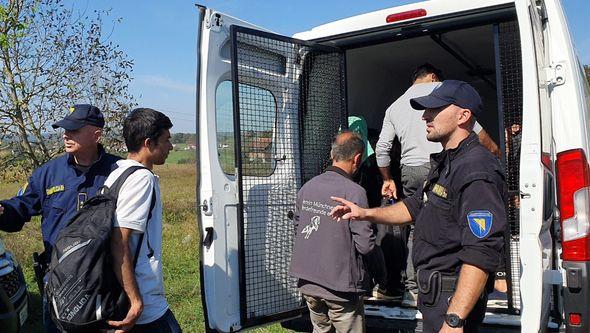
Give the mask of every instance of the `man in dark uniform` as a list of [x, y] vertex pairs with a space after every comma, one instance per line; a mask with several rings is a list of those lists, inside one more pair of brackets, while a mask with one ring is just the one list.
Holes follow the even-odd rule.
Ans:
[[[69, 114], [63, 119], [51, 125], [55, 128], [61, 127], [65, 130], [63, 137], [66, 154], [51, 160], [34, 170], [27, 184], [19, 191], [19, 195], [7, 200], [0, 201], [0, 230], [11, 232], [21, 231], [24, 223], [30, 221], [32, 216], [41, 215], [41, 228], [45, 251], [41, 256], [41, 261], [47, 262], [50, 257], [51, 249], [59, 233], [87, 199], [94, 196], [112, 170], [117, 168], [116, 162], [120, 157], [106, 153], [99, 141], [102, 135], [102, 129], [105, 123], [103, 115], [97, 107], [85, 104], [80, 104], [71, 108]], [[47, 332], [58, 332], [50, 319], [48, 309], [44, 301], [44, 324]]]
[[484, 317], [487, 300], [487, 284], [494, 282], [487, 277], [493, 274], [500, 263], [504, 229], [506, 225], [505, 198], [505, 182], [498, 160], [478, 142], [477, 136], [472, 131], [476, 116], [482, 112], [481, 99], [473, 87], [462, 81], [448, 80], [428, 95], [412, 99], [411, 104], [416, 109], [424, 110], [423, 118], [427, 124], [427, 140], [441, 142], [444, 151], [431, 155], [431, 170], [422, 188], [412, 196], [392, 206], [373, 209], [364, 209], [342, 198], [332, 198], [342, 204], [333, 209], [331, 214], [334, 218], [360, 220], [386, 224], [401, 224], [415, 221], [414, 250], [413, 261], [416, 268], [419, 287], [418, 306], [423, 315], [423, 332], [476, 332]]

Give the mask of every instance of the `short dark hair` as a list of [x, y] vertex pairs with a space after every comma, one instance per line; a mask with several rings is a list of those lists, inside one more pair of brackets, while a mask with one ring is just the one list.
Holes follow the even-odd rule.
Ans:
[[424, 63], [424, 64], [417, 66], [412, 75], [412, 82], [414, 82], [418, 79], [426, 75], [431, 73], [436, 75], [439, 81], [444, 81], [444, 77], [442, 71], [429, 63]]
[[124, 122], [123, 129], [123, 135], [128, 151], [134, 153], [138, 152], [140, 150], [145, 139], [150, 139], [156, 143], [159, 136], [160, 137], [164, 131], [170, 129], [173, 125], [171, 121], [167, 116], [160, 112], [149, 108], [136, 108], [129, 113]]
[[353, 159], [355, 155], [359, 154], [364, 152], [365, 146], [364, 142], [361, 136], [357, 132], [346, 130], [341, 132], [335, 136], [332, 142], [331, 151], [331, 158], [335, 161], [348, 161]]

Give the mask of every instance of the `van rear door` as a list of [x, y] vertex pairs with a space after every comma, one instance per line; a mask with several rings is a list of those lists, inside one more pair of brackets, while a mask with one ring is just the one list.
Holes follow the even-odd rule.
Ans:
[[535, 0], [517, 0], [515, 3], [517, 12], [521, 43], [523, 84], [522, 88], [523, 96], [522, 135], [520, 165], [520, 244], [521, 270], [520, 284], [521, 302], [521, 322], [522, 332], [535, 332], [544, 331], [548, 323], [553, 285], [559, 281], [559, 276], [553, 265], [553, 242], [552, 231], [555, 202], [553, 161], [555, 156], [552, 134], [551, 106], [549, 102], [549, 90], [545, 70], [547, 62], [546, 43], [543, 28], [542, 13]]
[[225, 332], [234, 332], [242, 329], [297, 316], [304, 308], [294, 279], [288, 273], [294, 237], [292, 220], [297, 191], [305, 182], [321, 172], [328, 165], [331, 137], [342, 127], [346, 127], [345, 60], [343, 52], [334, 47], [301, 41], [264, 31], [240, 20], [202, 7], [203, 19], [200, 25], [200, 35], [198, 68], [199, 173], [198, 191], [200, 230], [202, 235], [201, 262], [202, 295], [207, 329]]

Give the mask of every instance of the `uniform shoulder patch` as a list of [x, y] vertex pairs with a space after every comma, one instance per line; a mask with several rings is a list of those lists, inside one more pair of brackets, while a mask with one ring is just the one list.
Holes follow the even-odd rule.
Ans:
[[491, 229], [493, 222], [493, 215], [490, 211], [486, 210], [473, 210], [475, 211], [470, 211], [467, 215], [468, 224], [471, 231], [475, 236], [479, 238], [483, 238], [487, 236]]

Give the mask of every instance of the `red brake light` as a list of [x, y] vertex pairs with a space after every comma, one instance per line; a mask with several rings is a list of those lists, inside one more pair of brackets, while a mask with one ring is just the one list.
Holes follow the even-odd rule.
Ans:
[[563, 260], [575, 261], [590, 261], [590, 168], [586, 159], [585, 152], [581, 149], [571, 149], [557, 154], [557, 160], [556, 165], [558, 189], [558, 201], [560, 212], [560, 217], [562, 228], [562, 256]]
[[428, 12], [424, 9], [415, 9], [417, 10], [412, 10], [404, 12], [399, 13], [391, 14], [386, 17], [386, 21], [387, 23], [391, 23], [399, 21], [426, 16]]
[[569, 316], [569, 321], [570, 325], [575, 326], [580, 326], [582, 322], [581, 314], [577, 313], [570, 313]]

